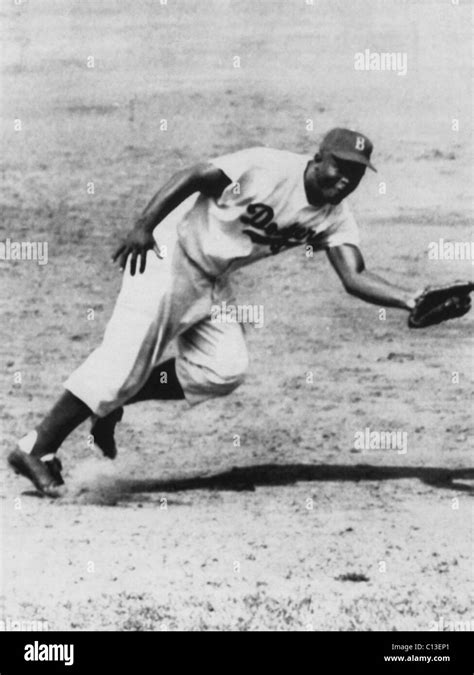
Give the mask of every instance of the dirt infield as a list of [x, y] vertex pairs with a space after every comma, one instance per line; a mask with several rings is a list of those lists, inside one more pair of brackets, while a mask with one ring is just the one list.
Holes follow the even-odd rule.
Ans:
[[[456, 621], [472, 626], [470, 587], [472, 580], [472, 316], [421, 332], [408, 331], [404, 314], [368, 305], [346, 295], [323, 253], [309, 259], [301, 247], [238, 272], [238, 302], [264, 306], [264, 326], [247, 328], [251, 366], [246, 382], [233, 395], [189, 409], [184, 403], [144, 404], [128, 408], [118, 433], [119, 457], [113, 463], [91, 452], [85, 424], [60, 449], [68, 490], [61, 500], [43, 499], [1, 464], [3, 615], [11, 620], [46, 621], [50, 629], [100, 630], [434, 630]], [[153, 192], [173, 171], [196, 161], [255, 144], [313, 153], [323, 132], [336, 124], [360, 128], [374, 141], [377, 173], [366, 177], [351, 201], [361, 229], [363, 255], [372, 270], [415, 289], [429, 282], [472, 277], [472, 260], [435, 260], [428, 257], [430, 242], [471, 240], [471, 21], [468, 3], [341, 0], [240, 0], [133, 1], [133, 15], [127, 2], [62, 0], [20, 3], [0, 2], [5, 37], [2, 118], [3, 240], [47, 242], [48, 261], [0, 260], [2, 283], [1, 362], [3, 445], [5, 451], [39, 419], [60, 392], [61, 383], [100, 340], [120, 285], [120, 272], [109, 262], [112, 249]], [[354, 54], [366, 49], [407, 53], [408, 73], [354, 71]], [[403, 449], [361, 449], [353, 444], [356, 432], [399, 431], [407, 441]]]

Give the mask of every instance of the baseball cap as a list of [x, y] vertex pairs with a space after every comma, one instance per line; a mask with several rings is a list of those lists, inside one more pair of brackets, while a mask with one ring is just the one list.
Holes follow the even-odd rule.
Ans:
[[334, 128], [325, 135], [320, 145], [320, 151], [328, 151], [334, 156], [343, 160], [356, 162], [364, 165], [375, 171], [377, 171], [370, 161], [370, 157], [373, 150], [373, 144], [364, 134], [345, 128]]

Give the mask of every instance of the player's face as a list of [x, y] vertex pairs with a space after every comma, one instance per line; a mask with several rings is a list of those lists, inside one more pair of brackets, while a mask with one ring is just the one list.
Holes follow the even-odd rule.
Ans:
[[338, 204], [346, 197], [355, 190], [364, 175], [366, 168], [363, 164], [339, 159], [327, 152], [317, 156], [308, 166], [305, 175], [305, 185], [306, 193], [311, 204], [315, 205], [332, 204]]

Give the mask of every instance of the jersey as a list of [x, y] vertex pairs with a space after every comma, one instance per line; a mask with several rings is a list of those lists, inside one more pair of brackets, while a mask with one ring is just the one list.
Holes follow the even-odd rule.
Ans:
[[267, 148], [256, 147], [211, 159], [212, 164], [223, 171], [231, 181], [218, 199], [201, 195], [186, 200], [181, 211], [178, 227], [178, 238], [187, 255], [207, 274], [217, 276], [298, 245], [311, 246], [314, 251], [343, 244], [359, 245], [358, 227], [347, 203], [315, 207], [308, 202], [304, 187], [304, 172], [312, 156]]

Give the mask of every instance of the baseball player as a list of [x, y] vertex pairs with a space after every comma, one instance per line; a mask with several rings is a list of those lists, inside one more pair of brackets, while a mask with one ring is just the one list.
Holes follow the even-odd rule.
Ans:
[[[241, 384], [249, 361], [241, 324], [212, 320], [211, 306], [234, 302], [230, 279], [235, 269], [298, 245], [325, 250], [346, 291], [366, 302], [411, 311], [410, 317], [424, 325], [424, 316], [414, 315], [420, 295], [384, 280], [367, 269], [359, 247], [358, 227], [345, 199], [357, 188], [367, 168], [375, 170], [370, 161], [373, 145], [363, 133], [337, 127], [325, 135], [315, 156], [259, 147], [242, 150], [178, 172], [157, 192], [113, 256], [123, 271], [123, 284], [101, 345], [65, 381], [65, 391], [37, 428], [26, 434], [8, 456], [9, 465], [18, 473], [28, 478], [43, 495], [58, 496], [62, 483], [61, 464], [56, 454], [64, 439], [84, 420], [92, 418], [91, 432], [98, 447], [111, 459], [117, 454], [113, 429], [122, 416], [124, 405], [151, 399], [185, 399], [192, 405], [209, 398], [228, 394]], [[470, 287], [458, 286], [440, 299], [428, 324], [468, 312]], [[178, 356], [163, 362], [163, 352], [172, 339], [177, 341]]]

